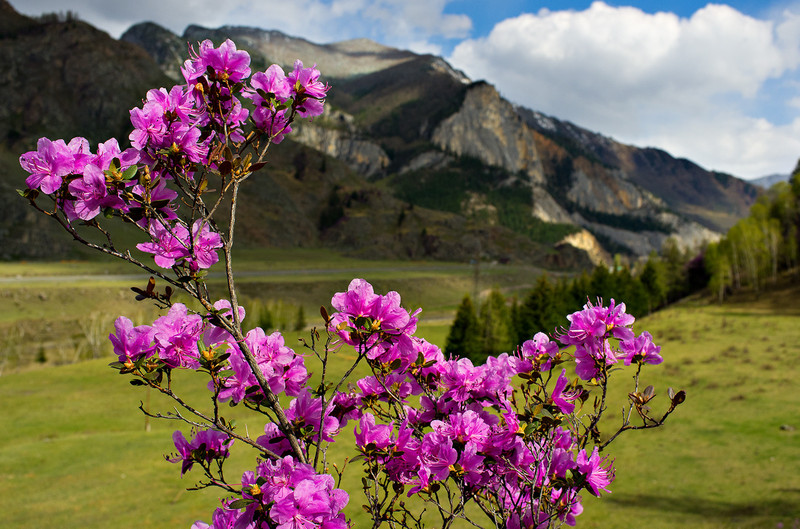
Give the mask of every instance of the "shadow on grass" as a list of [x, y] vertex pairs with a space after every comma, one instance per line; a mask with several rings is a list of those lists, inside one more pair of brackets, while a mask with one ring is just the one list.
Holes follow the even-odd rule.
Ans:
[[724, 519], [756, 517], [784, 518], [791, 519], [800, 516], [800, 489], [780, 489], [780, 494], [785, 497], [765, 501], [759, 500], [732, 502], [716, 500], [693, 496], [675, 496], [644, 494], [635, 494], [620, 496], [609, 496], [604, 500], [621, 507], [642, 508], [674, 513], [679, 512], [684, 514], [698, 516], [709, 519]]

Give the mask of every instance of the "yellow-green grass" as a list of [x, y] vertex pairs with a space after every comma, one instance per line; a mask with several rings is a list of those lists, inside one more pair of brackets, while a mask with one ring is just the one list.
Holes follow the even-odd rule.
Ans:
[[[624, 434], [606, 450], [616, 458], [617, 475], [612, 494], [597, 501], [587, 501], [583, 526], [596, 528], [633, 527], [663, 528], [676, 527], [718, 528], [729, 527], [790, 527], [800, 516], [800, 405], [800, 321], [796, 314], [797, 304], [775, 306], [776, 295], [757, 303], [743, 303], [714, 306], [687, 302], [642, 320], [639, 330], [649, 329], [662, 347], [663, 365], [646, 369], [643, 380], [654, 385], [662, 398], [669, 386], [686, 389], [687, 398], [662, 429]], [[615, 395], [620, 403], [626, 390], [619, 388]], [[620, 416], [618, 411], [614, 419], [606, 422], [607, 429]]]
[[[136, 302], [130, 287], [144, 288], [148, 274], [128, 265], [107, 259], [89, 261], [0, 263], [0, 374], [28, 367], [37, 358], [48, 364], [63, 364], [108, 353], [107, 336], [117, 315], [126, 315], [139, 324], [151, 321], [157, 314], [149, 303]], [[329, 305], [332, 294], [346, 289], [351, 278], [362, 277], [372, 282], [378, 292], [400, 291], [406, 307], [423, 307], [427, 319], [449, 322], [455, 309], [465, 294], [499, 287], [507, 292], [516, 292], [533, 283], [542, 270], [530, 266], [482, 264], [476, 277], [475, 268], [466, 264], [417, 261], [366, 261], [344, 257], [332, 251], [315, 249], [263, 249], [240, 251], [234, 261], [238, 276], [237, 289], [243, 304], [279, 302], [294, 310], [303, 307], [308, 325], [319, 322], [318, 311], [321, 305]], [[214, 297], [227, 297], [221, 266], [217, 265], [212, 271], [208, 281]], [[163, 281], [157, 281], [157, 289], [164, 289]], [[175, 299], [186, 302], [187, 297], [178, 295]]]
[[[33, 369], [0, 378], [0, 401], [4, 404], [0, 418], [0, 508], [4, 514], [3, 527], [16, 528], [58, 525], [65, 528], [146, 527], [160, 528], [187, 527], [197, 518], [208, 521], [222, 491], [215, 489], [188, 492], [183, 489], [195, 485], [195, 473], [179, 479], [179, 466], [165, 461], [164, 455], [175, 450], [170, 436], [176, 428], [189, 432], [189, 426], [177, 421], [147, 419], [137, 408], [141, 405], [153, 412], [171, 412], [174, 408], [173, 402], [155, 391], [129, 385], [129, 377], [117, 374], [107, 366], [110, 359], [100, 359], [64, 366]], [[180, 395], [206, 413], [210, 413], [210, 398], [202, 375], [189, 372], [176, 372], [174, 386]], [[221, 413], [236, 420], [236, 429], [255, 438], [262, 432], [264, 418], [242, 407], [230, 408], [224, 406]], [[254, 468], [256, 452], [244, 446], [237, 446], [225, 474], [236, 480], [243, 471]], [[344, 458], [353, 456], [352, 432], [355, 425], [351, 422], [342, 434], [343, 441], [329, 451], [330, 460], [342, 464]], [[335, 382], [354, 360], [353, 353], [343, 350], [331, 356], [329, 380]], [[287, 344], [307, 354], [307, 363], [315, 381], [319, 380], [320, 369], [311, 352], [303, 348], [298, 339], [303, 333], [285, 333]], [[348, 476], [346, 489], [355, 491], [349, 515], [357, 520], [365, 520], [356, 488], [361, 479], [352, 471]], [[435, 339], [443, 336], [447, 326], [423, 325], [419, 331]], [[362, 366], [354, 374], [360, 377], [367, 374]]]
[[[578, 525], [591, 528], [762, 527], [790, 526], [800, 515], [800, 398], [797, 390], [800, 377], [800, 332], [797, 292], [787, 289], [765, 297], [717, 306], [696, 301], [684, 302], [636, 323], [637, 331], [650, 330], [661, 347], [665, 364], [645, 368], [642, 384], [654, 384], [661, 398], [669, 386], [687, 391], [688, 398], [662, 429], [625, 433], [606, 450], [616, 461], [617, 477], [611, 488], [613, 493], [596, 500], [584, 494], [586, 509]], [[65, 527], [188, 527], [196, 518], [208, 521], [219, 491], [181, 492], [194, 483], [190, 475], [180, 480], [178, 467], [164, 461], [162, 455], [172, 450], [171, 433], [178, 425], [164, 421], [152, 422], [152, 432], [144, 432], [144, 418], [136, 408], [147, 393], [105, 367], [108, 358], [74, 365], [33, 369], [0, 377], [0, 508], [4, 513], [3, 527], [40, 527], [43, 523]], [[629, 389], [629, 373], [622, 371], [614, 388], [606, 430], [611, 430]], [[449, 322], [435, 320], [426, 325], [424, 318], [418, 334], [442, 345]], [[197, 375], [185, 374], [178, 380], [192, 398], [207, 401], [202, 382], [184, 385]], [[236, 409], [240, 428], [257, 436], [259, 421]], [[361, 526], [365, 521], [356, 492], [347, 513]], [[252, 466], [251, 453], [233, 460], [229, 476]], [[342, 353], [332, 361], [332, 372], [343, 370], [349, 357]], [[386, 278], [380, 290], [396, 288], [406, 300], [412, 296]], [[151, 409], [169, 411], [171, 407], [153, 396]], [[420, 292], [419, 297], [431, 301], [451, 294]], [[301, 283], [277, 281], [272, 288], [297, 288]], [[359, 481], [352, 473], [345, 487], [353, 492]], [[332, 455], [340, 460], [350, 449], [338, 447]], [[298, 335], [289, 333], [286, 342], [294, 346]]]

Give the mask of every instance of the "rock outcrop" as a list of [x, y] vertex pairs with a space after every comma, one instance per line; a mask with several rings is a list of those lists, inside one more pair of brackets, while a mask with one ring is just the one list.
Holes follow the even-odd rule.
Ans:
[[533, 132], [524, 123], [510, 103], [500, 97], [495, 88], [485, 83], [477, 83], [469, 88], [460, 109], [454, 114], [443, 120], [435, 129], [431, 138], [433, 143], [445, 151], [460, 156], [470, 156], [490, 165], [502, 167], [512, 173], [520, 173], [525, 175], [531, 185], [544, 183], [545, 179]]
[[384, 150], [376, 143], [363, 139], [359, 139], [359, 134], [354, 124], [352, 116], [339, 111], [329, 111], [324, 116], [313, 121], [300, 123], [292, 136], [293, 140], [313, 148], [327, 155], [345, 162], [352, 170], [368, 178], [384, 174], [390, 163], [390, 159]]

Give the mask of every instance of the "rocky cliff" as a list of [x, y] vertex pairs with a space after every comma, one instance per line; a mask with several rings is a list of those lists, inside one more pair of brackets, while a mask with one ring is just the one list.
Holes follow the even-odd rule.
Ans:
[[545, 184], [545, 178], [533, 131], [525, 125], [511, 104], [501, 98], [493, 86], [483, 83], [477, 83], [469, 88], [458, 111], [440, 122], [433, 131], [431, 139], [436, 146], [445, 151], [460, 156], [471, 156], [491, 165], [502, 167], [512, 173], [521, 173], [531, 186]]

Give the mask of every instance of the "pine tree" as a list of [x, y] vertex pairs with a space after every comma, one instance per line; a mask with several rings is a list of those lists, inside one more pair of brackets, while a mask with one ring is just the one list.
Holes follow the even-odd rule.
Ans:
[[471, 358], [479, 355], [481, 351], [481, 336], [479, 324], [475, 309], [472, 300], [468, 294], [463, 299], [458, 309], [453, 323], [451, 327], [447, 338], [444, 353], [448, 355]]
[[663, 269], [657, 259], [658, 259], [654, 252], [648, 259], [639, 275], [639, 279], [644, 287], [648, 296], [648, 312], [651, 312], [661, 307], [665, 301], [667, 289], [666, 282]]
[[547, 332], [551, 330], [548, 326], [551, 320], [549, 313], [554, 303], [554, 293], [553, 288], [546, 275], [541, 275], [534, 288], [529, 293], [520, 309], [521, 328], [523, 332], [523, 336], [518, 336], [519, 344], [530, 339], [538, 332]]
[[499, 291], [492, 290], [487, 300], [482, 304], [480, 312], [480, 325], [482, 341], [482, 348], [478, 355], [469, 357], [475, 365], [484, 363], [487, 356], [496, 356], [503, 352], [507, 352], [511, 350], [510, 319], [509, 310], [505, 303], [505, 298]]

